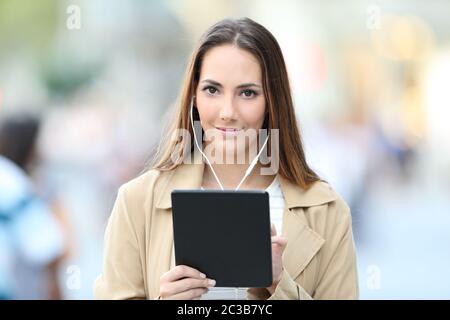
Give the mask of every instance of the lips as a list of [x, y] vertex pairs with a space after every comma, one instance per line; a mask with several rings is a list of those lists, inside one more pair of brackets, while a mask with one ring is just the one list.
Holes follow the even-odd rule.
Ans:
[[234, 128], [220, 127], [216, 127], [217, 130], [225, 137], [234, 137], [240, 134], [241, 131], [242, 133], [242, 129]]
[[230, 133], [239, 131], [242, 129], [232, 128], [216, 127], [219, 130], [225, 132], [230, 132]]

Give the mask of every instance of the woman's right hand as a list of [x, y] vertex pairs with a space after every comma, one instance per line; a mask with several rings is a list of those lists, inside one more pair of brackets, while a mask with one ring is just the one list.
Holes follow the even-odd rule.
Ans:
[[185, 265], [178, 265], [161, 276], [160, 281], [160, 300], [188, 300], [200, 298], [204, 294], [208, 292], [208, 288], [215, 286], [215, 280], [209, 279], [201, 272]]

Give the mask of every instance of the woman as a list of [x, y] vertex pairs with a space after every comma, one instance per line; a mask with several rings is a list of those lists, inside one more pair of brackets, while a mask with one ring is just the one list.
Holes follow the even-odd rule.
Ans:
[[[162, 142], [152, 169], [121, 187], [105, 235], [105, 256], [103, 273], [96, 281], [94, 288], [96, 298], [107, 299], [197, 299], [210, 295], [216, 282], [190, 266], [175, 266], [173, 255], [173, 239], [170, 195], [172, 190], [185, 188], [224, 189], [260, 189], [269, 191], [271, 208], [272, 232], [272, 254], [273, 284], [267, 288], [251, 288], [245, 291], [247, 299], [354, 299], [358, 297], [356, 261], [349, 208], [339, 196], [309, 168], [306, 162], [296, 121], [286, 68], [280, 48], [272, 34], [254, 21], [246, 18], [235, 20], [226, 19], [215, 24], [203, 36], [191, 59], [173, 126], [169, 132], [170, 141]], [[269, 129], [266, 139], [258, 134], [260, 148], [256, 157], [252, 153], [257, 141], [248, 132], [262, 132], [258, 129]], [[260, 155], [266, 145], [271, 159], [265, 163]], [[192, 164], [191, 151], [203, 160]], [[200, 120], [201, 130], [195, 130], [194, 120]], [[235, 155], [244, 157], [244, 161], [235, 161]], [[230, 161], [223, 162], [222, 151]], [[201, 144], [200, 136], [204, 136], [205, 143]], [[245, 134], [249, 139], [238, 139]], [[220, 291], [226, 296], [232, 293]]]

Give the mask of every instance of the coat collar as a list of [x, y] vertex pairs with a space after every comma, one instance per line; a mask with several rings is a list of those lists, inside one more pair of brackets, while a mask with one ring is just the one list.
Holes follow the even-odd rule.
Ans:
[[[182, 164], [175, 169], [167, 172], [162, 172], [161, 177], [161, 188], [157, 188], [155, 197], [156, 201], [156, 207], [162, 209], [168, 209], [172, 207], [171, 200], [171, 192], [176, 189], [197, 189], [201, 186], [205, 164], [203, 162], [199, 164]], [[305, 207], [318, 206], [336, 200], [337, 196], [328, 184], [321, 182], [316, 182], [307, 190], [305, 190], [279, 175], [278, 176], [287, 208]]]

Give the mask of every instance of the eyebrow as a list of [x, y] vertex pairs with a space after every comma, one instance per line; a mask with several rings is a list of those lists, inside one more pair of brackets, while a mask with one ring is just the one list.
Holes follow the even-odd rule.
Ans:
[[[255, 83], [244, 83], [239, 85], [235, 88], [253, 87], [260, 87], [262, 86]], [[213, 80], [207, 79], [204, 80], [200, 82], [202, 83], [205, 82], [216, 86], [219, 87], [224, 87], [218, 82]]]

